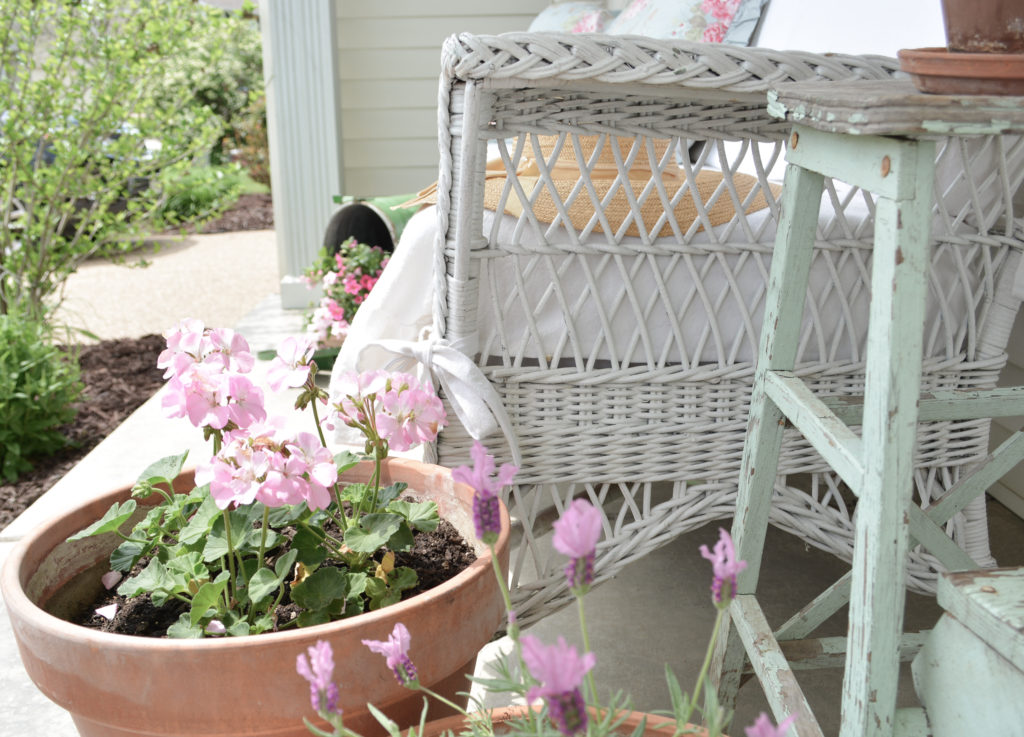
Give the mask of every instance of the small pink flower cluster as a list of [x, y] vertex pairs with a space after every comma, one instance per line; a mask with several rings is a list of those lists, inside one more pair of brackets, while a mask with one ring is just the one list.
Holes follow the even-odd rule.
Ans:
[[266, 418], [261, 390], [243, 374], [250, 373], [255, 361], [244, 338], [230, 329], [205, 329], [201, 320], [185, 319], [166, 333], [167, 347], [158, 358], [157, 367], [165, 369], [164, 378], [170, 380], [162, 404], [167, 417], [188, 417], [195, 427], [207, 426], [219, 430], [231, 423], [243, 427]]
[[[195, 426], [209, 428], [219, 439], [220, 449], [212, 459], [196, 468], [196, 483], [210, 485], [210, 493], [219, 508], [260, 502], [271, 508], [305, 501], [311, 509], [327, 508], [331, 500], [329, 489], [337, 481], [337, 471], [331, 454], [313, 433], [282, 434], [280, 420], [267, 420], [263, 392], [247, 376], [255, 362], [245, 338], [228, 329], [206, 329], [200, 320], [186, 319], [166, 333], [167, 347], [157, 360], [169, 381], [162, 407], [168, 417], [188, 417]], [[307, 339], [286, 338], [267, 372], [270, 386], [276, 391], [286, 387], [301, 387], [308, 382], [314, 345]]]
[[285, 437], [273, 423], [258, 423], [247, 427], [225, 433], [222, 448], [209, 462], [198, 467], [195, 474], [197, 484], [210, 484], [210, 493], [219, 509], [226, 509], [230, 504], [245, 505], [257, 501], [271, 508], [306, 502], [310, 509], [324, 509], [331, 503], [330, 488], [337, 482], [337, 471], [331, 452], [323, 446], [313, 433], [301, 432], [292, 437]]
[[342, 338], [347, 334], [351, 321], [376, 284], [390, 257], [380, 248], [358, 243], [351, 239], [345, 242], [333, 257], [325, 256], [317, 268], [307, 273], [307, 279], [311, 285], [319, 281], [325, 295], [309, 317], [307, 331], [320, 345], [334, 338]]
[[401, 453], [421, 443], [434, 441], [441, 427], [447, 424], [445, 411], [439, 398], [412, 375], [382, 371], [360, 373], [348, 372], [335, 379], [335, 401], [332, 407], [341, 422], [366, 433], [369, 438], [376, 435], [387, 441], [389, 447]]

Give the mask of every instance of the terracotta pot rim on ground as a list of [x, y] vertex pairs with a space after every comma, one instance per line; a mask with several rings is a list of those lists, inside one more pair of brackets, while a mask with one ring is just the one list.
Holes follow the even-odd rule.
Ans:
[[[673, 737], [676, 733], [674, 727], [668, 725], [674, 721], [668, 716], [636, 711], [628, 711], [623, 717], [619, 729], [623, 729], [623, 734], [629, 734], [646, 719], [647, 725], [643, 734], [653, 737]], [[458, 714], [440, 719], [432, 720], [426, 723], [423, 730], [417, 737], [439, 737], [449, 731], [458, 734], [461, 729], [465, 728], [465, 718]], [[491, 721], [496, 727], [502, 723], [523, 718], [529, 709], [539, 713], [542, 707], [536, 706], [514, 705], [488, 709]], [[706, 735], [706, 731], [698, 727], [695, 736]], [[500, 735], [502, 730], [495, 728], [495, 734]], [[592, 716], [595, 710], [588, 708]]]
[[[60, 605], [53, 593], [73, 590], [78, 582], [96, 592], [113, 539], [89, 538], [61, 548], [66, 538], [102, 515], [114, 501], [127, 499], [129, 488], [114, 490], [52, 520], [15, 545], [0, 575], [0, 583], [22, 659], [31, 678], [47, 696], [70, 711], [83, 735], [168, 734], [277, 735], [306, 734], [300, 716], [311, 716], [308, 686], [295, 672], [295, 657], [320, 638], [334, 643], [337, 680], [341, 681], [343, 708], [363, 708], [367, 699], [382, 707], [403, 703], [413, 694], [411, 722], [418, 718], [421, 696], [398, 686], [382, 658], [360, 645], [361, 638], [385, 640], [396, 622], [403, 621], [413, 634], [411, 656], [417, 660], [417, 643], [423, 659], [416, 664], [425, 683], [464, 681], [466, 669], [503, 621], [504, 611], [487, 547], [472, 538], [471, 488], [453, 481], [448, 469], [404, 459], [385, 460], [382, 483], [406, 479], [412, 492], [436, 497], [441, 511], [476, 548], [478, 560], [447, 582], [393, 606], [347, 619], [289, 631], [232, 638], [169, 640], [102, 632], [70, 623], [41, 608]], [[191, 701], [232, 689], [236, 698], [244, 694], [271, 712], [288, 711], [293, 703], [304, 712], [295, 718], [295, 731], [290, 733], [279, 713], [276, 725], [247, 713], [244, 719], [220, 705], [221, 712], [232, 713], [239, 731], [193, 722]], [[111, 701], [118, 714], [145, 711], [130, 728], [104, 715], [98, 701]], [[497, 546], [500, 562], [507, 567], [509, 523], [507, 511], [502, 505], [502, 530]], [[425, 617], [440, 616], [456, 636], [466, 634], [469, 642], [448, 642]], [[153, 679], [176, 674], [171, 696], [158, 690]], [[203, 686], [200, 677], [210, 671], [232, 685]], [[283, 668], [276, 683], [258, 676], [270, 666]], [[343, 481], [366, 480], [359, 467], [343, 475]], [[226, 664], [234, 658], [252, 664], [233, 673]], [[147, 726], [145, 732], [137, 725], [140, 717]], [[366, 658], [363, 665], [356, 664], [355, 657]]]

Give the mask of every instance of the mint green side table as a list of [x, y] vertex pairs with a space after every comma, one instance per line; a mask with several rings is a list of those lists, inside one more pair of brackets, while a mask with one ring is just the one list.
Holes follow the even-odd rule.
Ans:
[[[1024, 414], [1024, 387], [919, 396], [936, 136], [1024, 132], [1024, 98], [920, 95], [908, 81], [787, 84], [769, 94], [769, 113], [792, 122], [780, 220], [772, 263], [733, 528], [738, 557], [747, 561], [711, 671], [724, 705], [733, 703], [748, 660], [768, 699], [777, 721], [796, 712], [795, 735], [817, 737], [822, 734], [793, 671], [844, 664], [841, 737], [882, 737], [928, 733], [923, 709], [896, 710], [898, 666], [921, 648], [922, 635], [903, 635], [904, 567], [908, 546], [919, 542], [952, 571], [979, 567], [941, 529], [949, 518], [1024, 457], [1024, 433], [1019, 432], [994, 452], [990, 466], [978, 468], [926, 511], [912, 502], [912, 460], [918, 420], [964, 419]], [[793, 372], [824, 175], [855, 185], [877, 195], [863, 403], [817, 398]], [[857, 496], [855, 546], [851, 571], [773, 633], [755, 595], [784, 425], [788, 421], [802, 433]], [[846, 604], [850, 623], [846, 638], [808, 638], [819, 625]], [[860, 436], [849, 428], [861, 424]]]

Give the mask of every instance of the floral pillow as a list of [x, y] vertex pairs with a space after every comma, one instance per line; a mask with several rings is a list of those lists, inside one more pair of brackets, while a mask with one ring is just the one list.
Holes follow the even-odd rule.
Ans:
[[609, 21], [615, 16], [602, 2], [582, 1], [572, 1], [552, 4], [540, 12], [531, 23], [528, 30], [567, 33], [604, 32]]
[[742, 0], [637, 0], [633, 0], [609, 25], [605, 32], [612, 34], [641, 35], [656, 38], [711, 42], [723, 41]]

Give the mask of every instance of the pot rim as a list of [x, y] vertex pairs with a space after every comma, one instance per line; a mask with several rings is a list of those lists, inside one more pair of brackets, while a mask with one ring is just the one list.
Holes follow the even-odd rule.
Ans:
[[[130, 492], [130, 486], [110, 491], [67, 510], [16, 543], [0, 571], [0, 591], [10, 613], [30, 622], [36, 631], [59, 638], [72, 638], [96, 647], [115, 648], [126, 651], [181, 650], [228, 651], [248, 647], [255, 641], [284, 645], [291, 641], [306, 641], [319, 633], [325, 637], [367, 628], [379, 623], [397, 620], [424, 602], [425, 597], [440, 597], [480, 576], [494, 576], [489, 548], [480, 553], [472, 564], [451, 579], [422, 593], [379, 610], [364, 613], [351, 618], [280, 632], [269, 632], [241, 637], [185, 639], [154, 638], [99, 631], [58, 618], [32, 602], [25, 593], [24, 582], [30, 573], [22, 570], [29, 550], [66, 523], [68, 517], [84, 508], [101, 503], [108, 507], [112, 499]], [[385, 464], [429, 475], [444, 467], [405, 458], [387, 458]], [[510, 520], [506, 505], [501, 502], [501, 531], [494, 547], [498, 552], [507, 549], [510, 533]], [[449, 477], [453, 485], [473, 492], [472, 488]]]

